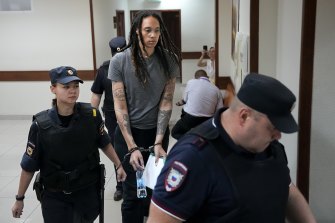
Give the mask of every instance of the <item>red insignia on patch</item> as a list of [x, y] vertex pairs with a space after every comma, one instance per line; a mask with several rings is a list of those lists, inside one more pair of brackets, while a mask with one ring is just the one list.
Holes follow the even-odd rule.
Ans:
[[165, 188], [167, 192], [171, 192], [177, 190], [183, 183], [188, 171], [188, 169], [185, 165], [178, 161], [174, 161], [170, 168], [169, 169], [167, 175], [165, 179]]

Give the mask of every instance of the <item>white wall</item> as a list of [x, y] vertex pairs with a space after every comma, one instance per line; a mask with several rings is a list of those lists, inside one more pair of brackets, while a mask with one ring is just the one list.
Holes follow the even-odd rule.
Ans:
[[310, 188], [310, 204], [315, 213], [319, 223], [331, 223], [335, 222], [335, 176], [334, 172], [335, 168], [335, 164], [334, 160], [335, 154], [335, 130], [334, 132], [335, 121], [334, 117], [335, 111], [334, 99], [335, 91], [334, 85], [335, 81], [335, 74], [334, 76], [335, 65], [334, 61], [335, 55], [335, 25], [334, 27], [335, 16], [334, 12], [335, 6], [335, 1], [331, 0], [317, 0], [317, 7], [315, 41], [314, 67], [313, 90], [312, 106], [311, 139]]
[[[80, 0], [33, 0], [33, 10], [29, 12], [0, 12], [0, 70], [5, 71], [49, 70], [60, 65], [70, 65], [79, 70], [93, 70], [93, 60], [89, 2]], [[192, 0], [170, 0], [157, 3], [140, 0], [93, 0], [93, 6], [97, 68], [104, 61], [110, 58], [109, 40], [116, 34], [113, 24], [113, 16], [115, 16], [115, 10], [125, 10], [125, 23], [126, 37], [128, 37], [130, 27], [129, 10], [146, 9], [181, 9], [182, 51], [202, 51], [202, 45], [214, 45], [215, 39], [215, 23], [214, 10], [215, 4], [214, 0], [197, 0], [195, 5]], [[48, 91], [49, 82], [21, 82], [0, 82], [0, 115], [31, 115], [50, 106], [49, 101], [52, 96]], [[182, 65], [183, 69], [183, 83], [192, 78], [197, 67], [196, 60], [184, 60]], [[80, 101], [90, 101], [90, 84], [87, 80], [81, 87]]]
[[69, 64], [79, 69], [92, 69], [93, 65], [90, 22], [88, 1], [74, 0], [60, 0], [56, 1], [48, 0], [34, 0], [32, 11], [27, 12], [0, 12], [0, 28], [1, 32], [0, 51], [0, 66], [1, 70], [13, 70], [17, 71], [24, 70], [48, 70], [62, 64]]
[[[300, 64], [301, 35], [302, 13], [302, 0], [297, 0], [293, 1], [289, 0], [280, 0], [278, 3], [277, 45], [276, 78], [285, 84], [297, 97], [297, 105], [299, 104], [299, 86]], [[296, 182], [297, 166], [297, 133], [292, 134], [283, 134], [282, 137], [281, 142], [285, 145], [288, 158], [289, 165], [291, 172], [291, 177], [293, 182]], [[298, 106], [293, 111], [294, 118], [298, 121]]]
[[111, 55], [111, 51], [109, 46], [109, 42], [113, 37], [117, 36], [117, 30], [114, 28], [113, 17], [116, 16], [116, 10], [123, 10], [125, 14], [125, 35], [127, 40], [128, 36], [130, 24], [129, 19], [128, 1], [112, 0], [94, 0], [93, 3], [94, 30], [95, 36], [96, 58], [96, 64], [97, 68], [106, 60], [110, 59]]
[[[0, 83], [0, 101], [4, 101], [0, 108], [0, 115], [19, 116], [30, 116], [40, 111], [47, 109], [51, 107], [51, 102], [54, 97], [50, 90], [50, 82], [42, 81], [35, 81], [33, 82], [8, 82]], [[92, 84], [92, 81], [84, 81], [84, 84], [80, 84], [80, 96], [78, 100], [84, 102], [89, 102], [91, 95], [90, 88]], [[12, 99], [15, 98], [15, 100]]]
[[277, 26], [278, 20], [277, 22], [278, 16], [278, 0], [260, 0], [259, 5], [260, 9], [259, 10], [259, 41], [260, 45], [259, 50], [259, 73], [264, 74], [275, 77], [276, 75], [276, 59], [277, 37]]
[[219, 53], [218, 51], [219, 57], [219, 64], [218, 62], [219, 70], [219, 76], [228, 76], [233, 73], [234, 69], [233, 68], [234, 65], [231, 56], [231, 49], [232, 33], [231, 35], [232, 29], [232, 1], [230, 0], [223, 0], [219, 1], [219, 19], [218, 17], [219, 23], [218, 25], [219, 29]]
[[[33, 3], [32, 11], [26, 12], [0, 12], [0, 69], [4, 71], [9, 71], [48, 70], [61, 65], [69, 65], [81, 70], [93, 70], [93, 64], [89, 3], [90, 2], [78, 0], [60, 0], [56, 1], [50, 0], [35, 0]], [[0, 82], [0, 115], [31, 115], [50, 106], [52, 95], [49, 90], [49, 82], [21, 82]], [[87, 82], [81, 87], [82, 91], [80, 100], [88, 101], [90, 96], [88, 94], [90, 86]]]
[[239, 31], [248, 35], [250, 34], [250, 0], [240, 0], [240, 7], [239, 11], [240, 14], [239, 19]]

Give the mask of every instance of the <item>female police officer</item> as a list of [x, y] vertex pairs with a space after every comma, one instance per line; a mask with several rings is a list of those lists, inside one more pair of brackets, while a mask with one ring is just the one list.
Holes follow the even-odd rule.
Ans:
[[84, 82], [77, 76], [77, 72], [74, 68], [62, 66], [51, 70], [49, 73], [51, 80], [51, 91], [56, 97], [53, 101], [52, 108], [41, 112], [35, 115], [29, 133], [27, 147], [22, 159], [21, 164], [22, 169], [16, 201], [12, 209], [13, 217], [18, 218], [22, 215], [24, 195], [30, 183], [35, 171], [40, 170], [42, 183], [44, 187], [43, 195], [41, 199], [42, 212], [45, 223], [52, 223], [93, 222], [99, 213], [99, 190], [98, 186], [99, 176], [99, 164], [100, 160], [98, 148], [102, 148], [105, 154], [118, 168], [117, 172], [118, 180], [125, 181], [126, 175], [105, 131], [103, 122], [99, 111], [93, 108], [88, 104], [76, 102], [79, 95], [79, 84]]

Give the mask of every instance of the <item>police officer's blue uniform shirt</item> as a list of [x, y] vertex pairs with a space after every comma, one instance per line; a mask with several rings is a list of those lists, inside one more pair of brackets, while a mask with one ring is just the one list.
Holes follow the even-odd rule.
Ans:
[[[180, 139], [170, 152], [168, 156], [164, 167], [158, 179], [152, 198], [153, 203], [166, 211], [171, 215], [183, 221], [184, 221], [197, 213], [199, 215], [221, 215], [223, 210], [227, 210], [228, 206], [233, 205], [232, 190], [229, 180], [221, 167], [220, 158], [209, 152], [200, 145], [194, 143], [200, 137], [193, 135]], [[201, 206], [205, 203], [210, 203], [207, 208]], [[215, 120], [211, 118], [212, 123], [215, 125]], [[220, 114], [216, 114], [216, 119]]]
[[[233, 210], [236, 206], [236, 201], [230, 181], [222, 167], [220, 155], [206, 148], [206, 145], [199, 144], [199, 136], [193, 135], [186, 135], [177, 142], [168, 155], [164, 166], [161, 173], [158, 178], [152, 198], [152, 203], [170, 215], [182, 221], [199, 222], [214, 222], [227, 213]], [[220, 142], [228, 148], [241, 155], [257, 160], [261, 160], [267, 158], [267, 153], [253, 154], [234, 144], [232, 140], [223, 128], [220, 122], [220, 114], [226, 109], [221, 109], [216, 114], [213, 119], [208, 120], [219, 132]]]

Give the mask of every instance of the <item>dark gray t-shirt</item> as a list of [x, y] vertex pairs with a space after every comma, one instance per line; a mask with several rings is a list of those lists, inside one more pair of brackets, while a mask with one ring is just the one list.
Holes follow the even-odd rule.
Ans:
[[[131, 127], [142, 129], [149, 129], [157, 127], [157, 119], [160, 100], [166, 84], [168, 80], [164, 73], [163, 67], [155, 54], [146, 60], [149, 77], [145, 86], [140, 83], [135, 75], [135, 68], [131, 60], [131, 47], [122, 52], [117, 54], [111, 60], [108, 73], [108, 78], [115, 82], [121, 81], [124, 83], [129, 117]], [[172, 77], [176, 77], [179, 73], [178, 65], [171, 61], [169, 64], [170, 72]]]

